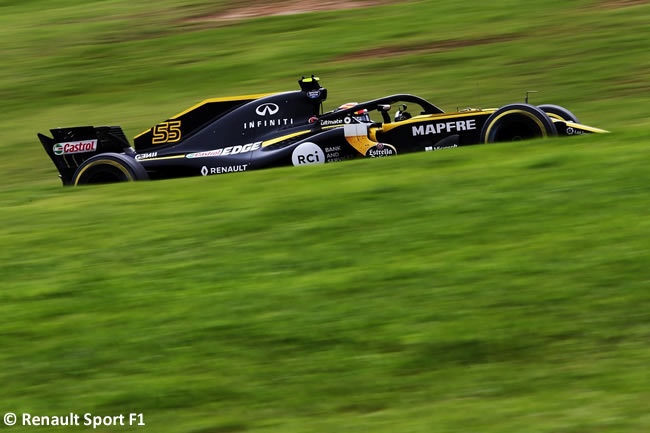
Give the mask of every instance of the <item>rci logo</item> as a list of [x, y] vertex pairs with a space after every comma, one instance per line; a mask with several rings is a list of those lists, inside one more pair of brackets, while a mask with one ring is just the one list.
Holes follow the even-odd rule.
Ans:
[[325, 162], [325, 156], [323, 150], [319, 146], [314, 143], [310, 142], [306, 142], [301, 144], [295, 148], [292, 154], [292, 162], [294, 166], [317, 164], [321, 164]]
[[271, 116], [276, 114], [279, 110], [279, 106], [273, 103], [266, 103], [257, 107], [255, 111], [258, 115], [263, 116]]

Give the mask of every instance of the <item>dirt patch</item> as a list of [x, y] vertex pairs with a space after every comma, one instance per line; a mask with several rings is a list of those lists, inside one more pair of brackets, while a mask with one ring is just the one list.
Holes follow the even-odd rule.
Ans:
[[650, 1], [646, 0], [607, 0], [602, 2], [600, 6], [606, 8], [622, 8], [626, 7], [642, 5], [646, 4], [650, 4]]
[[458, 48], [483, 45], [501, 42], [505, 42], [517, 39], [520, 35], [513, 34], [477, 39], [458, 39], [432, 42], [423, 44], [418, 44], [394, 46], [389, 46], [359, 51], [354, 53], [349, 53], [334, 60], [338, 61], [357, 60], [367, 58], [387, 57], [398, 55], [439, 52], [452, 50]]
[[250, 4], [245, 6], [233, 8], [214, 14], [200, 16], [191, 18], [185, 21], [190, 23], [207, 22], [222, 22], [235, 21], [259, 17], [289, 15], [305, 13], [309, 12], [364, 8], [397, 2], [393, 1], [375, 1], [371, 0], [361, 1], [326, 0], [322, 1], [310, 0], [286, 0], [281, 2], [268, 3]]

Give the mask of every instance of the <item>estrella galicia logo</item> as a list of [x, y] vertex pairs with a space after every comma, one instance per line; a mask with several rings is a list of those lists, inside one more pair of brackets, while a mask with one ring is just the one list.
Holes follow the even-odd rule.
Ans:
[[369, 148], [364, 156], [373, 158], [382, 157], [392, 156], [397, 154], [396, 148], [389, 144], [382, 143], [378, 143], [378, 144]]
[[265, 103], [258, 106], [255, 111], [260, 116], [271, 116], [276, 114], [279, 110], [279, 106], [273, 103]]

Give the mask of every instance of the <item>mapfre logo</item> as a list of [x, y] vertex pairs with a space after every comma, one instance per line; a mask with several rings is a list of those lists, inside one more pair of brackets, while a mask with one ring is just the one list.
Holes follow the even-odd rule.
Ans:
[[279, 110], [279, 106], [273, 103], [266, 103], [258, 106], [255, 111], [259, 116], [271, 116], [277, 114]]

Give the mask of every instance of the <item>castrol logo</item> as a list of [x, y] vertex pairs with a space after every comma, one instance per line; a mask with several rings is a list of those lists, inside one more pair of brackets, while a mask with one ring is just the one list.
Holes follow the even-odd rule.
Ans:
[[87, 140], [72, 142], [58, 143], [53, 146], [53, 152], [57, 155], [71, 154], [80, 153], [92, 152], [96, 151], [97, 147], [97, 138], [92, 140]]

